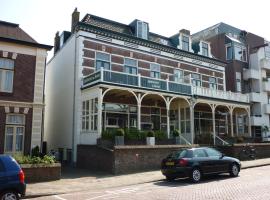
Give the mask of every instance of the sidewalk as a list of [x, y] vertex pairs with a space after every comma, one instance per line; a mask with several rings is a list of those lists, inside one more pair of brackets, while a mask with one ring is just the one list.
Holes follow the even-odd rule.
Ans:
[[[122, 175], [117, 176], [100, 173], [96, 173], [94, 174], [86, 170], [76, 169], [65, 169], [63, 172], [62, 179], [57, 181], [45, 182], [41, 183], [29, 184], [27, 186], [27, 191], [26, 195], [29, 199], [31, 197], [42, 196], [53, 195], [57, 194], [70, 193], [82, 191], [98, 190], [99, 189], [116, 187], [132, 185], [142, 183], [158, 181], [164, 179], [164, 177], [159, 170], [157, 171], [145, 172], [132, 174]], [[242, 169], [270, 165], [270, 158], [265, 159], [261, 159], [249, 161], [242, 161]]]

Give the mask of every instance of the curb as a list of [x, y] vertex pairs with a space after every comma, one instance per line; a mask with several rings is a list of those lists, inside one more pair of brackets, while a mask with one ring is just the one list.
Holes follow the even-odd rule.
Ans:
[[[57, 195], [66, 194], [69, 192], [60, 192], [58, 193], [47, 193], [41, 194], [27, 195], [22, 198], [23, 199], [29, 199], [43, 197]], [[136, 183], [129, 184], [123, 185], [122, 186], [129, 186], [138, 184], [149, 183], [161, 181], [165, 180], [163, 179], [153, 179], [155, 180], [147, 181], [143, 181]], [[270, 163], [265, 163], [263, 164], [253, 165], [242, 167], [241, 168], [242, 170], [245, 169], [260, 167], [265, 166], [269, 166], [270, 164]], [[82, 190], [80, 191], [75, 191], [77, 192], [88, 191], [86, 190]], [[121, 186], [117, 186], [120, 187], [121, 187]]]

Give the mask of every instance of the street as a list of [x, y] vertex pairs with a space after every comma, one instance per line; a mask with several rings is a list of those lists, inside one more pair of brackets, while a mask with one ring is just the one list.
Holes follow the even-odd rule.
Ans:
[[237, 200], [251, 200], [255, 199], [262, 200], [269, 200], [270, 198], [269, 188], [270, 182], [270, 166], [264, 166], [255, 168], [245, 169], [240, 172], [240, 176], [236, 178], [231, 178], [227, 174], [216, 176], [207, 177], [200, 184], [193, 184], [186, 180], [180, 179], [173, 182], [161, 181], [122, 187], [113, 188], [100, 190], [96, 190], [89, 187], [89, 191], [85, 191], [76, 193], [57, 195], [31, 199], [42, 200], [95, 200], [116, 199], [123, 200], [127, 199], [132, 200], [143, 199], [147, 200], [154, 199], [158, 199], [162, 200], [166, 199], [197, 200], [209, 200], [207, 199], [215, 200], [219, 199], [230, 200], [232, 199]]

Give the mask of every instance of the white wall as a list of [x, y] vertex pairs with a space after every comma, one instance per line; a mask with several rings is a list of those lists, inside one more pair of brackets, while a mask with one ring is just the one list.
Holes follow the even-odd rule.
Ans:
[[45, 99], [45, 105], [44, 141], [48, 141], [48, 150], [60, 148], [72, 148], [72, 144], [73, 122], [73, 113], [74, 85], [74, 78], [75, 56], [75, 37], [73, 34], [71, 37], [57, 53], [47, 65], [46, 72]]

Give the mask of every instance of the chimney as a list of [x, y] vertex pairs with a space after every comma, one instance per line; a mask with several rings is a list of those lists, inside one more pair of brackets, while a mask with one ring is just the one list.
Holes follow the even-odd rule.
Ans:
[[185, 29], [182, 29], [178, 32], [182, 33], [186, 35], [190, 35], [190, 31]]
[[60, 38], [58, 30], [55, 35], [54, 42], [54, 56], [59, 49], [60, 47]]
[[76, 26], [79, 21], [80, 16], [80, 12], [77, 11], [77, 9], [76, 7], [72, 14], [71, 30], [72, 33], [74, 33], [75, 29]]

